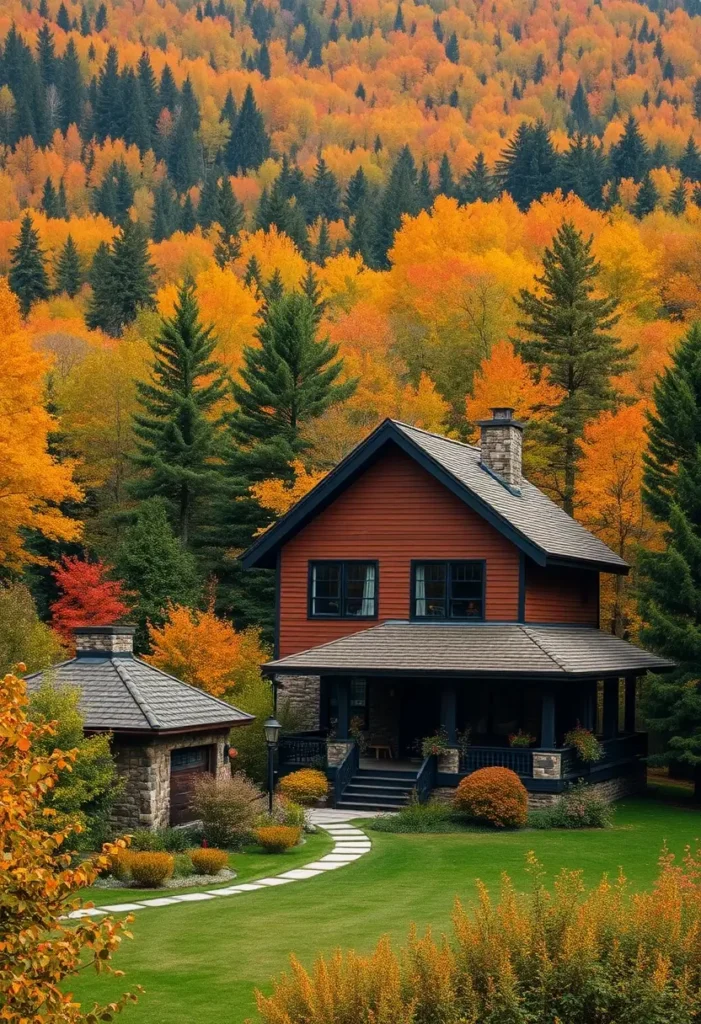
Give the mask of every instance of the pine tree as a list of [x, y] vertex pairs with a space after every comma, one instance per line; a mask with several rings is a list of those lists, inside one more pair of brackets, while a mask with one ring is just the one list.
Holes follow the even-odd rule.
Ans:
[[604, 410], [612, 408], [618, 397], [612, 379], [625, 372], [633, 349], [621, 349], [619, 342], [610, 332], [619, 319], [616, 299], [592, 297], [600, 269], [591, 253], [592, 239], [585, 240], [570, 221], [559, 227], [551, 248], [545, 250], [542, 275], [536, 278], [540, 293], [522, 290], [517, 305], [522, 317], [517, 326], [524, 336], [519, 345], [521, 356], [538, 372], [547, 367], [552, 383], [563, 388], [564, 396], [553, 412], [551, 421], [543, 430], [544, 440], [554, 448], [553, 468], [557, 478], [555, 485], [565, 511], [573, 514], [579, 445], [586, 423]]
[[347, 218], [356, 214], [359, 207], [368, 197], [369, 192], [367, 178], [362, 167], [359, 167], [349, 180], [344, 201], [344, 203], [347, 213]]
[[10, 268], [8, 278], [10, 287], [18, 299], [22, 313], [26, 318], [34, 302], [49, 298], [49, 283], [45, 263], [45, 256], [40, 244], [38, 232], [33, 225], [31, 214], [27, 211], [21, 221], [19, 234], [15, 245], [10, 250]]
[[487, 166], [484, 154], [481, 150], [477, 155], [472, 165], [466, 174], [461, 179], [459, 189], [459, 198], [462, 203], [466, 204], [478, 201], [489, 202], [495, 198], [497, 193], [495, 182]]
[[697, 78], [694, 84], [693, 91], [693, 103], [694, 115], [697, 119], [701, 119], [701, 78]]
[[531, 203], [540, 199], [544, 194], [553, 192], [557, 186], [559, 174], [559, 162], [549, 136], [549, 132], [541, 120], [532, 126], [523, 122], [503, 152], [497, 164], [497, 174], [501, 187], [508, 192], [523, 211], [527, 210]]
[[221, 184], [218, 197], [220, 230], [214, 253], [218, 265], [223, 267], [234, 261], [240, 253], [240, 234], [246, 221], [243, 207], [233, 192], [229, 175], [224, 175]]
[[179, 92], [172, 72], [168, 64], [165, 64], [160, 77], [158, 95], [159, 109], [167, 109], [173, 114], [179, 102]]
[[257, 333], [260, 346], [244, 348], [241, 382], [233, 381], [232, 392], [237, 407], [229, 419], [231, 437], [235, 447], [246, 447], [240, 454], [246, 477], [251, 481], [290, 475], [290, 463], [309, 446], [303, 435], [304, 425], [321, 415], [330, 407], [346, 400], [355, 391], [356, 381], [339, 382], [343, 362], [337, 358], [339, 348], [316, 336], [316, 314], [313, 302], [305, 295], [293, 291], [274, 302], [266, 304], [264, 320]]
[[637, 122], [631, 114], [626, 122], [623, 134], [619, 142], [611, 147], [609, 157], [612, 170], [614, 175], [619, 181], [624, 178], [631, 178], [637, 182], [642, 180], [650, 166], [650, 156], [648, 148], [640, 132]]
[[244, 282], [247, 287], [256, 289], [260, 289], [262, 274], [259, 263], [255, 255], [252, 255], [247, 263], [244, 278]]
[[456, 33], [452, 32], [445, 44], [445, 53], [448, 60], [455, 64], [459, 64], [460, 60], [460, 54], [459, 45]]
[[95, 254], [90, 277], [93, 292], [86, 314], [86, 322], [91, 329], [100, 328], [114, 336], [120, 336], [125, 326], [132, 324], [141, 308], [153, 308], [154, 282], [154, 269], [149, 259], [147, 238], [142, 228], [131, 220], [127, 220], [110, 247], [101, 244]]
[[108, 137], [114, 139], [119, 138], [123, 132], [121, 85], [118, 66], [118, 55], [115, 46], [110, 46], [103, 66], [100, 71], [98, 81], [96, 106], [94, 111], [95, 125], [95, 132], [99, 142], [104, 142]]
[[98, 33], [103, 31], [107, 26], [107, 10], [103, 1], [100, 5], [97, 11], [95, 19], [95, 31]]
[[56, 20], [57, 26], [67, 33], [70, 32], [71, 27], [70, 20], [65, 4], [61, 2], [58, 9]]
[[55, 53], [54, 37], [46, 21], [40, 28], [37, 34], [37, 59], [42, 82], [46, 88], [57, 81], [59, 65]]
[[216, 462], [220, 421], [212, 414], [226, 392], [223, 367], [212, 358], [216, 343], [211, 326], [204, 327], [199, 320], [199, 308], [193, 284], [185, 282], [180, 289], [172, 318], [162, 319], [159, 334], [151, 344], [154, 356], [150, 383], [137, 382], [137, 391], [143, 411], [134, 418], [137, 450], [135, 461], [145, 474], [134, 483], [134, 496], [141, 498], [160, 496], [167, 502], [171, 519], [181, 543], [186, 546], [193, 541], [198, 513], [207, 499], [219, 487], [219, 475]]
[[320, 225], [318, 238], [314, 250], [314, 261], [319, 265], [323, 267], [332, 253], [327, 221], [322, 219]]
[[701, 155], [692, 135], [689, 137], [685, 150], [678, 162], [679, 169], [683, 177], [693, 182], [697, 182], [701, 181]]
[[636, 217], [641, 218], [654, 211], [659, 199], [659, 194], [648, 172], [643, 179], [637, 195], [633, 210]]
[[371, 268], [376, 268], [377, 264], [376, 257], [377, 248], [376, 227], [376, 218], [371, 208], [370, 204], [367, 200], [358, 206], [357, 211], [352, 220], [349, 244], [349, 250], [352, 255], [360, 255], [365, 265]]
[[585, 134], [589, 132], [591, 128], [591, 118], [587, 96], [580, 78], [570, 101], [570, 108], [573, 125], [578, 131]]
[[644, 457], [643, 500], [654, 517], [664, 525], [664, 549], [660, 551], [640, 550], [638, 557], [639, 576], [638, 589], [643, 626], [640, 634], [646, 646], [678, 663], [678, 668], [668, 675], [647, 677], [644, 708], [648, 723], [664, 741], [665, 751], [655, 756], [653, 763], [680, 762], [694, 768], [697, 800], [701, 798], [701, 603], [701, 458], [701, 327], [696, 323], [676, 349], [671, 364], [653, 386], [654, 409], [649, 415], [648, 432], [649, 448]]
[[456, 191], [455, 184], [448, 154], [444, 152], [439, 166], [438, 187], [438, 193], [450, 197], [455, 196]]
[[59, 95], [59, 122], [62, 132], [66, 132], [70, 124], [80, 125], [84, 95], [84, 87], [80, 63], [74, 41], [71, 37], [66, 47], [60, 65], [57, 84]]
[[400, 227], [402, 214], [408, 214], [415, 216], [421, 208], [418, 187], [418, 183], [415, 163], [409, 147], [405, 146], [400, 152], [391, 171], [390, 176], [381, 198], [377, 221], [376, 248], [377, 259], [381, 266], [388, 266], [387, 254], [393, 243], [395, 231]]
[[56, 196], [56, 202], [57, 216], [62, 219], [67, 220], [69, 219], [67, 200], [63, 176], [60, 180]]
[[180, 230], [187, 234], [192, 233], [195, 229], [197, 225], [196, 211], [189, 191], [183, 202], [180, 218]]
[[42, 193], [41, 208], [48, 218], [54, 219], [59, 217], [57, 194], [50, 177], [46, 178]]
[[339, 186], [335, 176], [326, 163], [323, 157], [319, 154], [312, 183], [310, 207], [308, 211], [309, 221], [312, 222], [319, 217], [324, 218], [330, 222], [341, 218], [341, 195]]
[[195, 125], [193, 109], [191, 105], [183, 103], [178, 116], [168, 160], [168, 168], [175, 187], [180, 194], [184, 193], [197, 184], [201, 177], [201, 163], [200, 154], [197, 144], [197, 130]]
[[686, 187], [686, 182], [684, 178], [680, 177], [670, 196], [668, 207], [669, 212], [676, 216], [681, 216], [685, 211], [687, 206]]
[[402, 32], [406, 32], [402, 9], [401, 3], [399, 3], [396, 11], [394, 23], [394, 31]]
[[92, 292], [85, 314], [85, 320], [88, 327], [92, 329], [101, 329], [110, 335], [117, 336], [119, 331], [117, 300], [114, 294], [111, 271], [112, 267], [112, 260], [109, 244], [101, 242], [94, 253], [88, 279]]
[[590, 136], [585, 139], [581, 133], [577, 133], [571, 141], [570, 148], [563, 154], [561, 162], [561, 178], [563, 191], [567, 193], [571, 192], [578, 196], [593, 209], [601, 209], [603, 205], [603, 191], [607, 171], [606, 160], [601, 148]]
[[219, 185], [214, 167], [206, 177], [201, 192], [197, 212], [198, 223], [206, 231], [215, 222], [219, 222], [220, 213], [219, 206]]
[[115, 198], [116, 220], [120, 226], [125, 224], [129, 219], [129, 215], [134, 199], [134, 188], [124, 160], [122, 158], [115, 168]]
[[168, 180], [165, 178], [158, 183], [154, 193], [154, 202], [151, 223], [151, 236], [154, 242], [160, 242], [170, 237], [179, 226], [178, 221], [180, 212], [174, 197], [172, 188]]
[[534, 83], [539, 84], [545, 76], [547, 70], [544, 58], [541, 52], [539, 53], [536, 59], [535, 66], [534, 64], [533, 79]]
[[428, 163], [424, 160], [420, 169], [417, 186], [419, 209], [429, 210], [433, 207], [434, 195]]
[[240, 111], [237, 117], [235, 127], [227, 147], [226, 160], [229, 170], [234, 174], [248, 170], [257, 170], [269, 154], [270, 141], [265, 129], [263, 117], [256, 104], [252, 88], [249, 83], [246, 90]]
[[264, 79], [269, 79], [271, 75], [271, 63], [267, 43], [264, 42], [261, 46], [258, 53], [256, 64], [258, 70]]
[[82, 282], [82, 268], [79, 253], [71, 234], [69, 233], [65, 243], [60, 251], [55, 267], [56, 289], [57, 293], [65, 293], [72, 299], [80, 289]]
[[91, 34], [92, 30], [90, 19], [85, 4], [81, 4], [80, 27], [80, 32], [83, 37], [87, 37]]
[[195, 559], [189, 551], [185, 550], [174, 534], [168, 519], [167, 507], [163, 499], [153, 498], [138, 504], [134, 522], [127, 529], [115, 561], [117, 573], [129, 591], [138, 596], [133, 615], [136, 622], [135, 647], [138, 652], [148, 651], [148, 624], [161, 626], [166, 619], [169, 604], [195, 605], [200, 598], [201, 586]]
[[279, 268], [275, 268], [269, 280], [266, 284], [261, 286], [261, 290], [267, 307], [280, 300], [284, 296], [285, 290], [281, 272]]
[[366, 98], [366, 94], [365, 89], [362, 82], [359, 83], [355, 91], [355, 96], [359, 99], [364, 102]]

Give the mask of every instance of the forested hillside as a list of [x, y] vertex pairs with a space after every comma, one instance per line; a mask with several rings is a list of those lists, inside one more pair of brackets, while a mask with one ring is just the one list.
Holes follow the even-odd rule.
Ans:
[[[415, 3], [374, 0], [81, 3], [29, 0], [5, 3], [0, 14], [0, 199], [1, 407], [11, 412], [0, 436], [0, 574], [6, 586], [29, 586], [45, 619], [59, 594], [85, 592], [85, 561], [101, 560], [89, 587], [120, 585], [117, 599], [136, 610], [144, 646], [148, 621], [162, 623], [169, 603], [204, 607], [209, 600], [239, 624], [271, 622], [272, 584], [265, 574], [244, 583], [234, 555], [386, 415], [468, 439], [491, 404], [510, 404], [530, 425], [525, 455], [531, 476], [627, 558], [660, 535], [640, 496], [646, 419], [654, 379], [701, 310], [701, 20], [681, 6], [579, 0]], [[562, 277], [570, 274], [592, 314], [590, 340], [596, 349], [584, 386], [571, 387], [538, 324], [543, 294], [557, 304], [567, 290]], [[625, 582], [605, 595], [606, 626], [634, 634], [638, 619]], [[282, 385], [289, 351], [310, 353], [306, 379]]]

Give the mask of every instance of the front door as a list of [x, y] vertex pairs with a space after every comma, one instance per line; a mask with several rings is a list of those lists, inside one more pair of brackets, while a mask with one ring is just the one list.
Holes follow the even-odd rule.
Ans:
[[170, 825], [183, 824], [193, 820], [193, 813], [191, 809], [191, 803], [193, 787], [197, 779], [210, 771], [210, 762], [212, 754], [212, 746], [203, 746], [178, 749], [171, 752], [170, 796]]
[[423, 738], [433, 735], [438, 729], [440, 724], [440, 690], [435, 684], [414, 682], [399, 683], [397, 687], [400, 699], [399, 756], [403, 758], [421, 758], [421, 742]]

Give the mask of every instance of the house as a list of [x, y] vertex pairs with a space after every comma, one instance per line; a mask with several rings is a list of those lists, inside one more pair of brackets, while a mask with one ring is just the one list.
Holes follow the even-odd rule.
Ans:
[[[387, 419], [241, 556], [245, 567], [275, 567], [277, 575], [276, 657], [264, 667], [290, 703], [307, 714], [308, 733], [283, 739], [280, 770], [326, 757], [339, 806], [367, 808], [400, 804], [415, 787], [423, 797], [433, 789], [456, 786], [465, 773], [494, 764], [518, 771], [536, 804], [554, 801], [567, 783], [581, 776], [613, 800], [639, 787], [645, 736], [636, 731], [636, 682], [648, 671], [663, 672], [672, 664], [599, 629], [599, 574], [627, 574], [629, 565], [522, 476], [522, 426], [508, 408], [498, 408], [481, 426], [480, 448]], [[600, 735], [605, 755], [595, 764], [581, 764], [563, 736], [578, 723]], [[439, 758], [419, 759], [421, 739], [443, 730], [448, 748]], [[521, 731], [536, 738], [532, 747], [510, 746], [509, 738]], [[358, 742], [379, 761], [360, 763]]]
[[85, 626], [74, 630], [76, 657], [26, 678], [28, 692], [37, 691], [45, 680], [57, 687], [79, 687], [81, 696], [79, 704], [86, 734], [110, 732], [116, 765], [125, 783], [113, 809], [113, 826], [120, 831], [183, 824], [192, 819], [190, 804], [193, 783], [205, 773], [221, 778], [230, 775], [229, 730], [250, 723], [253, 717], [195, 687], [181, 681], [133, 656], [134, 626]]

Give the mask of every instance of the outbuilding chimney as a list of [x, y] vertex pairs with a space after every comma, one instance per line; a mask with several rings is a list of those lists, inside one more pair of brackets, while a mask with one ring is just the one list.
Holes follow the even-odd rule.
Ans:
[[492, 420], [477, 421], [481, 431], [481, 465], [513, 491], [520, 494], [522, 478], [522, 445], [524, 424], [513, 418], [514, 409], [506, 407], [496, 407], [492, 410]]
[[133, 642], [135, 627], [131, 625], [76, 626], [73, 631], [77, 657], [91, 657], [123, 655], [128, 656], [133, 655]]

